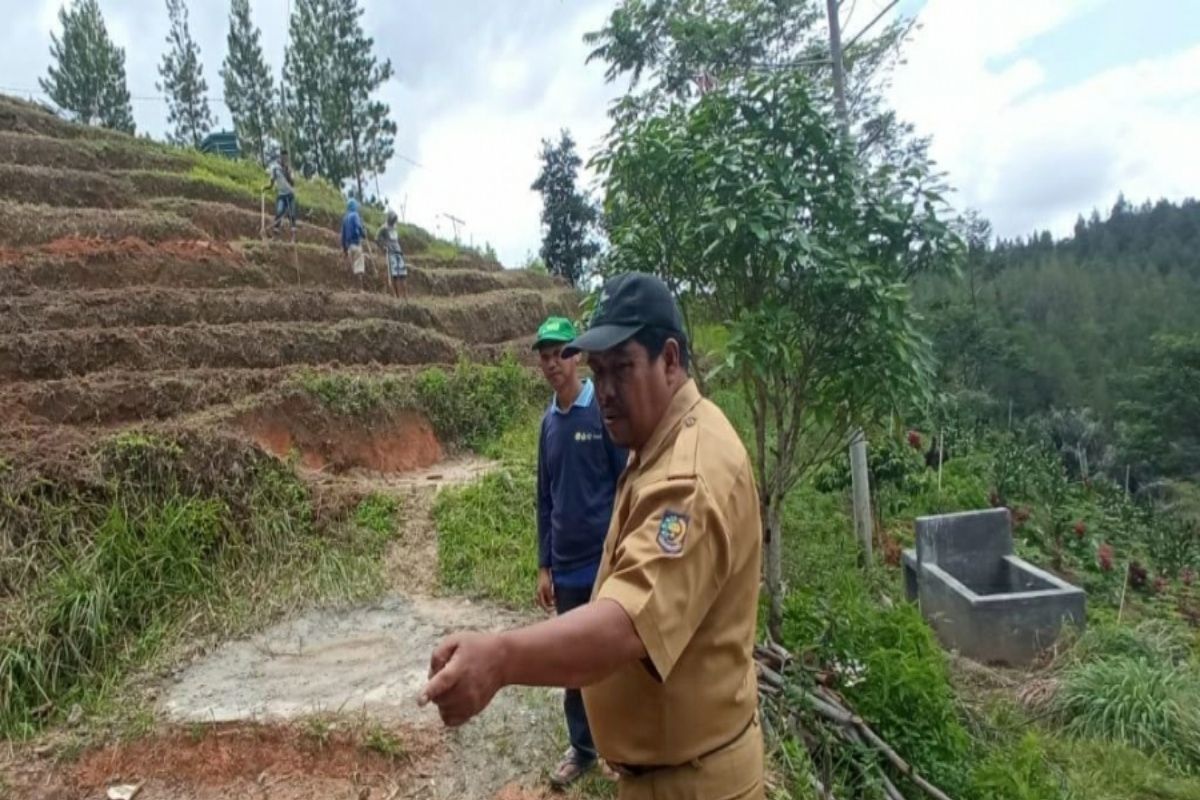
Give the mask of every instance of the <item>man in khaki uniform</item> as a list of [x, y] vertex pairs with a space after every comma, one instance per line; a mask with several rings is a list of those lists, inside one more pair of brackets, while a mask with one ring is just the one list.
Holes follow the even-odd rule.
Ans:
[[564, 349], [564, 355], [586, 351], [604, 421], [614, 443], [634, 451], [618, 488], [592, 603], [545, 622], [498, 634], [457, 634], [440, 643], [431, 660], [431, 678], [420, 700], [435, 703], [447, 725], [462, 724], [483, 709], [504, 685], [581, 686], [597, 750], [619, 772], [621, 800], [727, 800], [763, 797], [763, 754], [753, 659], [762, 540], [757, 495], [748, 456], [737, 434], [716, 406], [702, 398], [688, 374], [687, 344], [679, 311], [664, 283], [650, 276], [630, 272], [606, 283], [589, 329]]

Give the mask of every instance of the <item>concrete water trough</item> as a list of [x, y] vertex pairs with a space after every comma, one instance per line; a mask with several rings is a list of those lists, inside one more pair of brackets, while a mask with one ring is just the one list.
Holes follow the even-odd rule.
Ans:
[[1013, 542], [1009, 512], [1004, 508], [918, 518], [916, 522], [916, 548], [904, 552], [905, 589], [910, 600], [918, 600], [923, 617], [931, 624], [943, 645], [979, 662], [1018, 666], [1027, 664], [1057, 639], [1064, 625], [1085, 626], [1086, 594], [1081, 590], [1013, 555]]

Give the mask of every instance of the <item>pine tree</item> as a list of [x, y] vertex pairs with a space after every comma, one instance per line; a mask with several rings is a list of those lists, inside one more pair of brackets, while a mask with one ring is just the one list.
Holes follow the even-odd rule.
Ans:
[[294, 148], [297, 152], [297, 163], [306, 175], [318, 174], [338, 185], [353, 178], [358, 197], [364, 197], [363, 176], [383, 171], [393, 154], [396, 125], [390, 118], [390, 108], [375, 96], [380, 86], [393, 75], [390, 61], [379, 62], [374, 55], [374, 43], [361, 27], [362, 11], [356, 0], [298, 0], [290, 24], [290, 39], [285, 64], [285, 75], [295, 133]]
[[289, 41], [285, 55], [285, 86], [286, 106], [282, 111], [292, 132], [293, 163], [307, 177], [319, 176], [336, 182], [342, 167], [338, 163], [336, 143], [332, 134], [338, 129], [337, 109], [332, 101], [337, 97], [333, 74], [333, 8], [331, 0], [296, 0], [289, 24]]
[[274, 96], [274, 83], [260, 43], [260, 30], [251, 22], [249, 0], [232, 0], [227, 38], [228, 51], [220, 73], [224, 83], [224, 96], [236, 131], [243, 145], [263, 163], [267, 161], [267, 151], [275, 126], [276, 112]]
[[48, 78], [38, 80], [42, 88], [59, 107], [69, 112], [76, 121], [86, 124], [95, 124], [132, 134], [135, 130], [129, 93], [126, 85], [124, 49], [115, 46], [109, 37], [97, 0], [75, 0], [70, 9], [60, 7], [59, 18], [62, 28], [61, 39], [52, 32], [51, 54], [55, 62], [48, 68]]
[[162, 81], [155, 86], [167, 95], [169, 110], [168, 120], [175, 128], [168, 137], [176, 144], [198, 147], [214, 123], [206, 95], [208, 87], [203, 75], [199, 47], [191, 36], [188, 21], [188, 11], [184, 0], [166, 0], [171, 25], [167, 40], [170, 49], [164, 55], [159, 71]]
[[346, 89], [341, 96], [345, 104], [346, 142], [349, 148], [349, 165], [359, 199], [364, 198], [363, 177], [368, 172], [381, 173], [393, 154], [396, 125], [390, 118], [390, 108], [373, 95], [394, 74], [390, 60], [378, 61], [374, 54], [374, 39], [365, 35], [361, 25], [362, 10], [358, 5], [358, 0], [337, 0], [335, 7], [337, 37], [334, 44], [335, 64], [340, 84]]
[[544, 233], [541, 255], [550, 274], [561, 276], [577, 287], [586, 275], [589, 263], [599, 251], [599, 245], [591, 235], [597, 219], [597, 211], [576, 186], [578, 170], [582, 162], [575, 149], [575, 143], [567, 131], [563, 129], [558, 145], [543, 139], [541, 155], [543, 165], [541, 173], [531, 187], [543, 195], [543, 211], [541, 217]]

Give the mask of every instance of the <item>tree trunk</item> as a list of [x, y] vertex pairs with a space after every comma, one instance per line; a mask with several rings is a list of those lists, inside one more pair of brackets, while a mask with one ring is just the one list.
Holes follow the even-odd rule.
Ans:
[[761, 507], [765, 539], [765, 560], [766, 586], [769, 600], [768, 623], [768, 630], [773, 640], [781, 641], [783, 595], [782, 586], [782, 567], [783, 551], [782, 542], [781, 503], [768, 500]]
[[354, 162], [355, 178], [358, 191], [358, 201], [365, 204], [365, 197], [362, 178], [362, 170], [359, 153], [358, 140], [358, 135], [351, 123], [351, 138], [352, 151]]

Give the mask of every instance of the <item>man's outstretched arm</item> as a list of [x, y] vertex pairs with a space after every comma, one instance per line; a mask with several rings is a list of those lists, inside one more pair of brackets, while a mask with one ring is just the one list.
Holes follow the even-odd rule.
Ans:
[[621, 667], [645, 658], [646, 651], [629, 616], [618, 602], [605, 599], [543, 622], [498, 634], [459, 634], [448, 637], [438, 646], [431, 659], [430, 680], [420, 695], [420, 703], [435, 702], [446, 725], [460, 725], [484, 709], [498, 690], [508, 685], [553, 686], [573, 688], [585, 686], [603, 679]]

